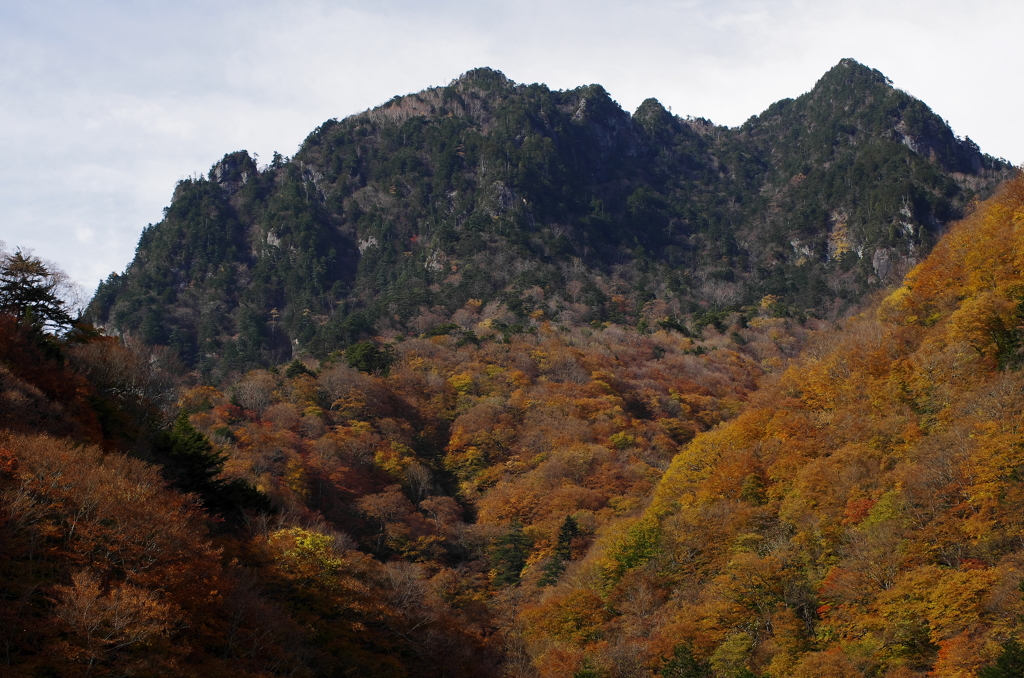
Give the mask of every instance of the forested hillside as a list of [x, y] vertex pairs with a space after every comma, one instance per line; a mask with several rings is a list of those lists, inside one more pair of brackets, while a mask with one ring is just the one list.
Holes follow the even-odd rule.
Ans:
[[[837, 331], [822, 332], [787, 370], [767, 380], [735, 419], [697, 437], [675, 456], [644, 511], [603, 529], [584, 560], [553, 588], [521, 611], [522, 633], [543, 676], [585, 670], [614, 674], [624, 652], [641, 664], [673, 656], [660, 675], [771, 676], [974, 676], [981, 666], [1002, 660], [983, 676], [1020, 676], [1022, 600], [1022, 500], [1024, 384], [1020, 373], [1024, 279], [1024, 181], [1017, 179], [944, 237], [929, 258], [910, 273], [902, 287]], [[585, 599], [593, 602], [589, 616], [574, 612]]]
[[985, 201], [974, 199], [1012, 170], [952, 136], [939, 118], [870, 69], [845, 60], [800, 99], [779, 103], [734, 131], [671, 115], [649, 100], [630, 118], [597, 87], [556, 93], [484, 71], [317, 130], [294, 158], [259, 169], [245, 153], [229, 156], [205, 179], [180, 183], [164, 221], [145, 231], [134, 264], [102, 285], [89, 311], [111, 333], [72, 318], [61, 298], [59, 269], [26, 253], [0, 250], [0, 674], [16, 676], [290, 676], [562, 678], [1005, 677], [1023, 674], [1024, 598], [1024, 178], [1015, 175]]
[[881, 73], [844, 59], [801, 98], [782, 100], [735, 130], [700, 118], [680, 118], [649, 98], [631, 117], [597, 84], [566, 91], [515, 83], [488, 68], [471, 71], [449, 85], [398, 98], [365, 113], [321, 124], [291, 159], [278, 156], [262, 168], [244, 151], [227, 155], [204, 177], [179, 182], [163, 221], [144, 230], [134, 260], [123, 274], [112, 274], [99, 288], [88, 313], [94, 323], [173, 349], [215, 382], [232, 370], [282, 363], [304, 353], [319, 357], [368, 337], [419, 334], [448, 320], [471, 299], [481, 301], [486, 317], [517, 327], [535, 314], [567, 326], [604, 322], [635, 326], [665, 319], [685, 323], [693, 314], [738, 310], [768, 295], [822, 318], [835, 318], [867, 292], [897, 282], [932, 246], [946, 224], [961, 216], [972, 199], [986, 196], [1011, 171], [1009, 165], [982, 154], [969, 139], [961, 140], [923, 103], [894, 88]]
[[648, 333], [616, 326], [562, 330], [551, 323], [507, 338], [486, 323], [395, 343], [386, 352], [369, 343], [336, 358], [253, 371], [220, 387], [181, 384], [176, 402], [167, 401], [176, 372], [171, 355], [78, 329], [58, 340], [9, 316], [3, 328], [2, 552], [4, 667], [16, 675], [306, 675], [703, 676], [926, 676], [1015, 676], [1022, 609], [1022, 457], [1021, 306], [1024, 287], [1024, 180], [1016, 179], [949, 231], [902, 287], [839, 326], [779, 317], [777, 299], [720, 318], [692, 339], [667, 328]]
[[[2, 503], [5, 666], [18, 675], [118, 675], [135, 672], [163, 675], [280, 675], [440, 676], [533, 675], [515, 617], [522, 598], [554, 584], [606, 526], [641, 509], [680, 445], [739, 412], [762, 371], [780, 368], [797, 350], [809, 327], [779, 316], [775, 299], [745, 312], [712, 318], [697, 339], [664, 328], [648, 335], [616, 326], [564, 330], [542, 321], [533, 332], [505, 335], [482, 319], [471, 333], [452, 326], [379, 349], [368, 341], [330, 359], [252, 371], [219, 389], [180, 381], [181, 366], [170, 351], [102, 336], [82, 326], [57, 339], [23, 317], [9, 316], [3, 328], [4, 409]], [[479, 318], [480, 304], [470, 302], [463, 312]]]

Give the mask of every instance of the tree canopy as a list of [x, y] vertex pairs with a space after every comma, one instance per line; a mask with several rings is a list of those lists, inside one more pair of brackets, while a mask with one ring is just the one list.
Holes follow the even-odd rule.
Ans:
[[14, 316], [21, 322], [36, 328], [58, 333], [70, 329], [74, 321], [61, 294], [69, 281], [64, 272], [38, 258], [18, 250], [11, 254], [0, 251], [0, 311]]

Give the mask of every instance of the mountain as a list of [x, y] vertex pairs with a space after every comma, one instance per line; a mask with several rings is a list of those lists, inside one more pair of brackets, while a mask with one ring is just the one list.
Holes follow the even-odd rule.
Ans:
[[771, 294], [794, 311], [833, 317], [872, 289], [894, 283], [931, 248], [944, 227], [1013, 172], [1008, 164], [985, 155], [968, 139], [959, 139], [925, 104], [894, 88], [882, 74], [846, 58], [831, 70], [806, 95], [776, 103], [736, 129], [674, 115], [650, 98], [631, 117], [598, 84], [565, 91], [515, 83], [492, 69], [471, 70], [449, 85], [394, 99], [370, 111], [320, 125], [289, 160], [278, 155], [263, 169], [244, 151], [228, 154], [203, 178], [180, 181], [162, 222], [146, 227], [129, 268], [101, 283], [87, 313], [97, 324], [177, 349], [186, 362], [213, 376], [248, 366], [277, 363], [307, 352], [321, 357], [371, 335], [418, 334], [453, 321], [466, 304], [484, 308], [484, 317], [506, 328], [529, 328], [541, 317], [566, 326], [600, 321], [646, 326], [665, 320], [683, 329], [706, 314], [749, 307]]
[[[539, 678], [950, 676], [1018, 677], [1024, 632], [1024, 479], [1024, 179], [1017, 177], [952, 227], [896, 290], [838, 323], [778, 317], [776, 299], [704, 327], [699, 337], [615, 326], [563, 328], [542, 322], [535, 333], [422, 336], [392, 344], [389, 369], [368, 373], [331, 358], [249, 373], [222, 386], [172, 386], [181, 371], [170, 351], [79, 329], [59, 339], [13, 315], [0, 316], [0, 378], [5, 409], [0, 428], [0, 661], [11, 675], [452, 676]], [[212, 506], [194, 482], [183, 495], [180, 471], [211, 471], [223, 469], [218, 486], [250, 482], [277, 511]], [[174, 425], [151, 435], [160, 409], [173, 412]]]
[[[146, 230], [133, 265], [104, 284], [91, 307], [122, 335], [43, 320], [25, 309], [41, 297], [63, 308], [51, 285], [61, 272], [19, 252], [0, 256], [0, 307], [0, 673], [24, 676], [301, 676], [547, 678], [1017, 676], [1024, 656], [1024, 523], [1024, 178], [1006, 181], [985, 201], [972, 200], [1012, 169], [954, 138], [936, 117], [869, 69], [844, 61], [803, 98], [781, 103], [734, 131], [673, 117], [651, 100], [629, 117], [595, 87], [562, 93], [515, 85], [489, 70], [320, 129], [294, 158], [261, 169], [244, 153], [228, 155], [205, 179], [181, 183], [163, 222]], [[922, 260], [895, 286], [857, 302], [859, 313], [824, 319], [895, 277], [918, 256]], [[179, 354], [206, 373], [200, 381], [179, 361]]]

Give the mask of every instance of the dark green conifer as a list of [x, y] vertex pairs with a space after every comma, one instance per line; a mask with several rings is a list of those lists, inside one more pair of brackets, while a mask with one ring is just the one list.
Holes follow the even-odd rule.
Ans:
[[542, 586], [554, 585], [565, 570], [567, 561], [572, 559], [571, 546], [572, 540], [579, 535], [578, 524], [571, 515], [565, 518], [559, 532], [557, 543], [550, 560], [544, 567], [544, 573], [537, 585]]
[[380, 349], [371, 341], [363, 341], [348, 347], [345, 351], [346, 360], [349, 366], [367, 373], [386, 374], [391, 364], [392, 357], [388, 349]]
[[180, 491], [197, 494], [206, 509], [223, 514], [233, 513], [240, 509], [269, 511], [273, 508], [268, 497], [246, 481], [238, 479], [229, 482], [219, 478], [228, 457], [215, 451], [208, 439], [190, 423], [187, 413], [181, 412], [170, 430], [161, 433], [154, 442], [154, 451], [158, 462], [163, 465], [162, 473], [171, 486]]
[[0, 255], [0, 311], [14, 316], [20, 321], [37, 329], [64, 330], [70, 328], [74, 321], [65, 307], [65, 303], [56, 293], [62, 281], [62, 273], [52, 270], [38, 258], [24, 255], [20, 250], [11, 255]]
[[226, 457], [214, 451], [213, 446], [203, 434], [192, 426], [186, 413], [182, 412], [175, 421], [173, 427], [157, 443], [158, 452], [167, 459], [165, 473], [172, 485], [178, 489], [203, 495], [217, 488], [220, 484], [217, 479], [226, 461]]
[[515, 585], [519, 583], [522, 571], [526, 564], [531, 542], [524, 532], [522, 523], [516, 519], [511, 525], [510, 530], [495, 541], [491, 554], [492, 568], [495, 573], [494, 583], [499, 586]]
[[287, 378], [292, 379], [301, 375], [310, 375], [312, 374], [297, 358], [290, 363], [286, 369], [285, 374]]
[[979, 678], [1019, 678], [1024, 677], [1024, 647], [1015, 639], [1011, 638], [1003, 645], [1003, 651], [993, 665], [983, 668], [979, 672]]
[[672, 658], [664, 665], [658, 674], [664, 678], [710, 678], [714, 675], [708, 663], [700, 661], [695, 658], [689, 645], [685, 644], [676, 645]]

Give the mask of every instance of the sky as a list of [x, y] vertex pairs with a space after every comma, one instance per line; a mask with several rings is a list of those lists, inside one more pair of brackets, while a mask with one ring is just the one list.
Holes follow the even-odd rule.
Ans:
[[129, 265], [142, 229], [160, 220], [178, 180], [205, 173], [226, 153], [246, 149], [267, 164], [275, 151], [289, 157], [319, 123], [364, 111], [396, 96], [446, 84], [471, 68], [489, 66], [522, 83], [541, 82], [560, 90], [598, 82], [628, 112], [652, 96], [675, 112], [735, 127], [781, 98], [800, 96], [842, 58], [850, 57], [884, 73], [899, 88], [924, 101], [961, 136], [969, 136], [991, 155], [1024, 165], [1020, 113], [1024, 108], [1023, 2], [1019, 0], [729, 0], [507, 0], [501, 3], [484, 0], [218, 0], [89, 0], [0, 0], [0, 240], [58, 264], [90, 294], [102, 278]]

